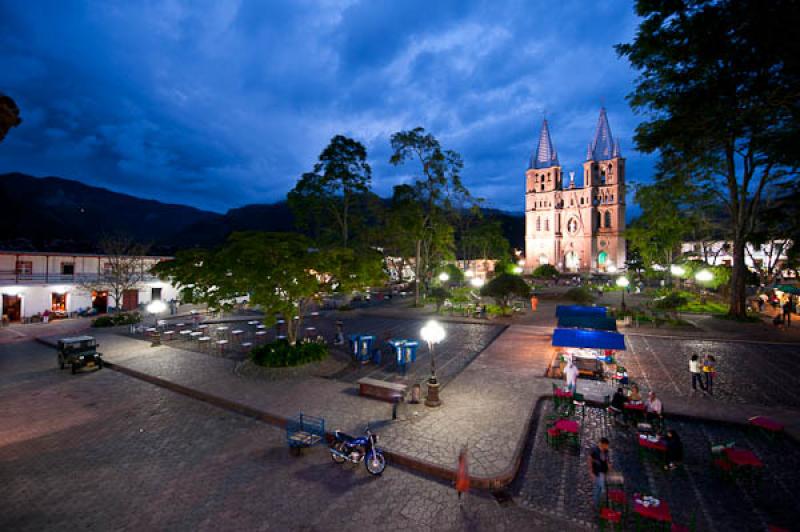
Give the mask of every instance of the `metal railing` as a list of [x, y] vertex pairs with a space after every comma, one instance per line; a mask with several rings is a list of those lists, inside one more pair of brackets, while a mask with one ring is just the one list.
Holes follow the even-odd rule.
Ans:
[[[101, 282], [109, 278], [109, 276], [101, 273], [79, 273], [71, 274], [49, 273], [21, 273], [13, 271], [0, 271], [0, 285], [5, 284], [24, 284], [28, 285], [43, 284], [81, 284], [97, 282]], [[146, 273], [139, 279], [143, 282], [157, 281], [159, 277]]]

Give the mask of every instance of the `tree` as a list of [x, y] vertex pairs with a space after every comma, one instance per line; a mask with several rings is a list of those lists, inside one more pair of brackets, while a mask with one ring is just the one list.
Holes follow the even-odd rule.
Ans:
[[462, 258], [467, 259], [482, 259], [485, 261], [491, 259], [503, 259], [509, 257], [511, 247], [503, 232], [502, 224], [497, 220], [489, 220], [483, 219], [468, 229], [461, 235], [463, 255]]
[[649, 119], [637, 127], [635, 141], [639, 150], [650, 153], [658, 150], [683, 168], [682, 178], [701, 184], [727, 208], [733, 245], [733, 265], [729, 314], [743, 319], [746, 314], [746, 293], [745, 245], [758, 217], [762, 199], [778, 185], [797, 173], [800, 141], [800, 78], [798, 40], [781, 38], [793, 34], [800, 15], [800, 4], [791, 0], [760, 2], [756, 0], [680, 0], [665, 3], [640, 0], [636, 4], [637, 15], [643, 19], [633, 42], [616, 46], [618, 53], [627, 58], [640, 73], [634, 92], [628, 97], [635, 111], [647, 113]]
[[450, 291], [446, 288], [442, 286], [438, 286], [431, 289], [430, 293], [430, 297], [435, 301], [436, 307], [436, 312], [438, 313], [444, 303], [450, 296]]
[[404, 204], [417, 203], [416, 210], [421, 218], [419, 224], [415, 224], [416, 231], [409, 235], [414, 239], [416, 260], [415, 305], [420, 305], [420, 279], [429, 279], [437, 257], [446, 257], [452, 254], [454, 244], [452, 227], [447, 220], [447, 214], [452, 212], [453, 200], [457, 195], [460, 199], [468, 192], [461, 182], [460, 172], [463, 167], [463, 161], [457, 152], [450, 150], [443, 150], [437, 139], [422, 128], [418, 127], [412, 130], [397, 132], [391, 136], [392, 153], [389, 163], [398, 166], [409, 160], [417, 161], [420, 166], [421, 174], [417, 176], [413, 186], [396, 187], [395, 191], [402, 196], [398, 199]]
[[305, 173], [288, 196], [289, 203], [299, 223], [308, 228], [314, 226], [316, 238], [322, 237], [322, 230], [327, 229], [328, 221], [332, 220], [335, 224], [338, 243], [347, 248], [350, 243], [352, 209], [357, 196], [368, 193], [371, 181], [371, 166], [366, 162], [367, 154], [366, 148], [357, 141], [341, 135], [335, 135], [320, 155], [313, 172]]
[[231, 309], [237, 297], [247, 294], [236, 290], [232, 281], [228, 267], [219, 256], [220, 250], [189, 249], [179, 251], [173, 260], [159, 262], [150, 270], [161, 279], [170, 281], [180, 291], [182, 301], [186, 303], [205, 304], [208, 308], [221, 311]]
[[80, 287], [88, 292], [97, 291], [107, 291], [114, 301], [114, 306], [117, 311], [121, 309], [125, 292], [131, 290], [138, 290], [146, 272], [144, 258], [147, 252], [147, 246], [142, 245], [125, 236], [106, 236], [99, 243], [99, 248], [103, 256], [104, 263], [103, 270], [97, 276], [88, 277], [80, 282]]
[[505, 314], [514, 298], [529, 298], [531, 291], [530, 286], [518, 275], [503, 273], [489, 281], [481, 290], [481, 295], [493, 298]]
[[544, 264], [537, 267], [533, 272], [533, 277], [541, 279], [552, 279], [558, 277], [559, 273], [556, 267], [552, 265], [548, 264]]
[[0, 143], [4, 139], [6, 135], [11, 128], [19, 126], [22, 122], [20, 115], [20, 111], [14, 100], [10, 97], [1, 93], [0, 94]]

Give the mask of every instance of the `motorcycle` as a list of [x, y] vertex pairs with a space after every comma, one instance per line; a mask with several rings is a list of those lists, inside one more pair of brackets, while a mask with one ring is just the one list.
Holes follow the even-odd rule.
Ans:
[[341, 464], [347, 461], [356, 464], [363, 461], [366, 468], [369, 473], [376, 476], [381, 475], [385, 468], [386, 464], [386, 459], [381, 450], [376, 445], [378, 439], [378, 435], [372, 433], [368, 425], [363, 436], [355, 438], [344, 433], [338, 430], [334, 431], [334, 440], [329, 449], [330, 451], [332, 460], [337, 464]]

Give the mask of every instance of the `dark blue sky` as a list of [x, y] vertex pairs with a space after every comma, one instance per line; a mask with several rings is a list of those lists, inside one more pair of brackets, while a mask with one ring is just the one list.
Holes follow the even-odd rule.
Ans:
[[564, 171], [578, 170], [595, 129], [601, 101], [607, 106], [611, 127], [628, 161], [628, 182], [649, 179], [654, 158], [634, 152], [631, 138], [637, 121], [623, 97], [631, 91], [634, 74], [611, 46], [632, 39], [637, 22], [629, 2], [543, 1], [498, 2], [439, 1], [205, 2], [23, 2], [0, 0], [0, 91], [10, 94], [20, 105], [25, 123], [12, 131], [0, 146], [0, 170], [62, 176], [123, 192], [220, 211], [243, 204], [282, 199], [302, 172], [309, 171], [326, 142], [338, 132], [356, 138], [368, 146], [376, 191], [383, 196], [416, 169], [388, 166], [390, 134], [420, 125], [435, 134], [445, 147], [459, 151], [465, 159], [464, 180], [471, 190], [497, 208], [522, 211], [524, 172], [545, 112]]

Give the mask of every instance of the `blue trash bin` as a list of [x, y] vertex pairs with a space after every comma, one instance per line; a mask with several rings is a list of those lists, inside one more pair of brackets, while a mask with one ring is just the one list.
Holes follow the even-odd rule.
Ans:
[[370, 358], [371, 350], [372, 345], [376, 337], [369, 335], [361, 335], [358, 340], [358, 348], [356, 356], [357, 360], [363, 363], [369, 362]]
[[403, 348], [405, 352], [406, 363], [412, 363], [416, 361], [416, 354], [419, 343], [416, 341], [409, 340], [405, 342], [405, 343]]

